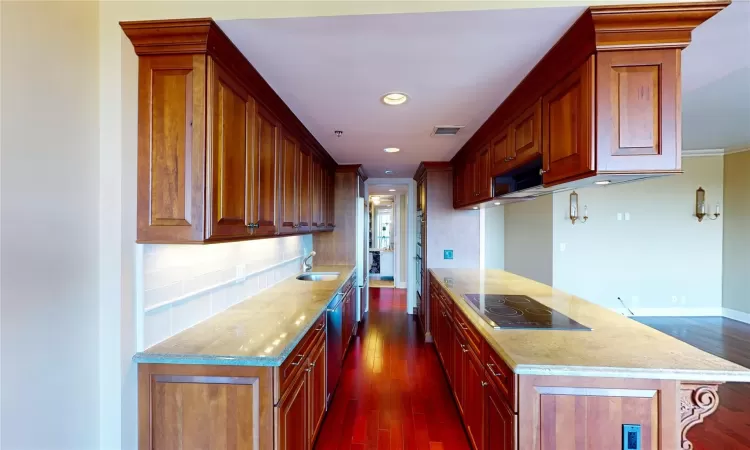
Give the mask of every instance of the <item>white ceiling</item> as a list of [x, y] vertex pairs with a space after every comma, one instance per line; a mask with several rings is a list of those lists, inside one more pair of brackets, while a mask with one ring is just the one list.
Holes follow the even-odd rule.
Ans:
[[[361, 163], [369, 177], [383, 177], [386, 169], [394, 170], [393, 177], [411, 177], [420, 161], [449, 160], [583, 11], [584, 7], [566, 7], [487, 11], [219, 21], [219, 25], [312, 133], [339, 163]], [[704, 140], [708, 136], [717, 141], [711, 148], [723, 147], [722, 141], [742, 141], [750, 123], [750, 80], [737, 75], [738, 71], [750, 71], [750, 3], [736, 0], [732, 5], [695, 31], [692, 45], [683, 53], [683, 113], [687, 127], [683, 143], [686, 148], [696, 148], [698, 136]], [[721, 110], [728, 96], [737, 104], [731, 121], [723, 121], [721, 130], [705, 119], [708, 111]], [[389, 91], [405, 91], [411, 100], [398, 108], [380, 104], [380, 96]], [[466, 125], [456, 137], [430, 137], [434, 125]], [[394, 154], [383, 153], [384, 147], [400, 147], [402, 152]], [[338, 139], [333, 130], [341, 130], [345, 133]], [[747, 91], [747, 103], [742, 95], [730, 95]], [[706, 101], [717, 103], [708, 109]], [[745, 105], [748, 123], [743, 115]]]

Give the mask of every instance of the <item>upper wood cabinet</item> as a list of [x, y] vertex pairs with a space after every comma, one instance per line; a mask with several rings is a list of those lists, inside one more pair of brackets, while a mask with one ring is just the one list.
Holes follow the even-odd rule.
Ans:
[[250, 167], [251, 151], [251, 132], [254, 109], [254, 101], [241, 85], [234, 80], [219, 64], [209, 58], [209, 84], [208, 91], [210, 96], [209, 111], [211, 136], [208, 142], [207, 157], [209, 164], [208, 182], [211, 194], [207, 201], [206, 214], [210, 219], [206, 232], [208, 239], [244, 237], [251, 233], [249, 225], [248, 196], [250, 183], [245, 182]]
[[[485, 197], [475, 185], [469, 190], [464, 174], [474, 172], [475, 155], [491, 144], [491, 176], [523, 174], [526, 181], [535, 181], [528, 176], [541, 165], [543, 188], [536, 191], [537, 195], [564, 187], [575, 188], [603, 180], [614, 183], [681, 172], [680, 56], [682, 50], [690, 44], [692, 30], [727, 6], [729, 1], [656, 5], [599, 6], [588, 8], [537, 64], [451, 160], [463, 187], [454, 191], [454, 207], [464, 208], [497, 200]], [[497, 197], [507, 192], [494, 192]]]
[[[168, 243], [216, 242], [290, 233], [305, 233], [333, 229], [333, 213], [327, 210], [331, 222], [321, 227], [323, 178], [335, 170], [336, 164], [315, 139], [211, 19], [130, 22], [120, 24], [139, 55], [138, 104], [137, 238], [139, 242]], [[325, 191], [331, 197], [325, 207], [332, 208], [333, 188]]]
[[551, 184], [561, 180], [583, 176], [594, 171], [594, 148], [593, 144], [594, 128], [593, 118], [594, 108], [594, 55], [579, 68], [573, 72], [542, 98], [544, 165], [544, 184]]
[[477, 156], [477, 162], [474, 168], [474, 182], [475, 196], [481, 201], [483, 201], [491, 199], [493, 194], [493, 181], [491, 173], [492, 165], [492, 160], [491, 147], [488, 143], [485, 147], [481, 148]]

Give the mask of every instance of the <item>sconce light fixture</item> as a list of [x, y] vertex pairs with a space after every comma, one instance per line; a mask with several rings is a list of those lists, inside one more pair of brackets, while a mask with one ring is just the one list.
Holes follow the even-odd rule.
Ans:
[[717, 203], [715, 213], [711, 214], [705, 200], [705, 191], [700, 186], [696, 192], [695, 214], [699, 222], [702, 222], [703, 218], [707, 217], [711, 220], [716, 220], [720, 215], [720, 205], [721, 204]]
[[573, 225], [577, 220], [584, 224], [588, 220], [587, 211], [587, 207], [588, 206], [584, 205], [584, 210], [583, 217], [580, 217], [579, 215], [578, 194], [574, 190], [570, 195], [570, 219]]

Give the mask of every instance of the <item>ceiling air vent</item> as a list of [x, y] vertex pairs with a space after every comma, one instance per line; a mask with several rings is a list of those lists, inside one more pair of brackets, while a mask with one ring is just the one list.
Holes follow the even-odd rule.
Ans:
[[432, 131], [431, 136], [453, 136], [457, 134], [464, 126], [435, 126]]

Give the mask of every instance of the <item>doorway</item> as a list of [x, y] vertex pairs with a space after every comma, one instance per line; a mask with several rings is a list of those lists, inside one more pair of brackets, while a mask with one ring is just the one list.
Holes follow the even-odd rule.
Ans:
[[413, 296], [414, 284], [411, 280], [416, 278], [413, 265], [408, 263], [413, 259], [415, 213], [415, 188], [414, 181], [410, 179], [367, 179], [365, 190], [367, 202], [368, 256], [367, 269], [370, 288], [391, 289], [406, 289], [407, 312], [412, 314], [414, 305]]

